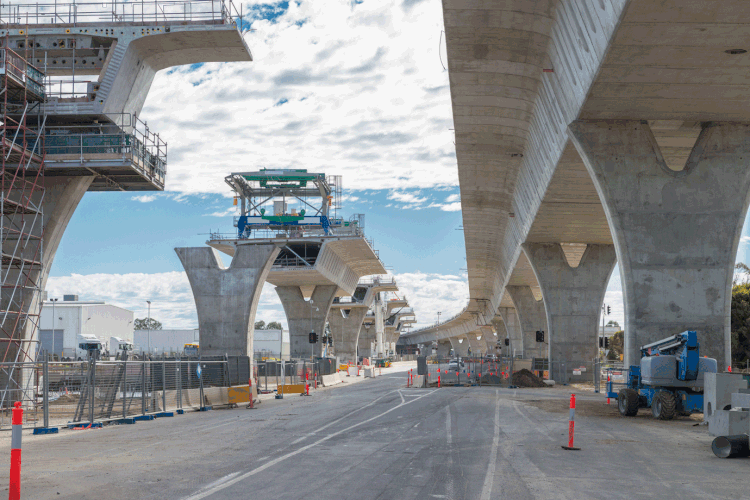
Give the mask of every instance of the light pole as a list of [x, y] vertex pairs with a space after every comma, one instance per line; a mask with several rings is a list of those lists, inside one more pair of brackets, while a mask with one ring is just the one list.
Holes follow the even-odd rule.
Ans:
[[[311, 333], [314, 333], [313, 324], [313, 310], [314, 302], [312, 298], [310, 298], [309, 303], [311, 309], [310, 322], [311, 327], [310, 328]], [[314, 363], [314, 344], [311, 343], [311, 363]], [[319, 311], [319, 308], [315, 307], [315, 311]], [[321, 337], [322, 339], [322, 335], [321, 333]]]
[[[54, 356], [55, 350], [55, 303], [59, 300], [56, 298], [50, 298], [50, 302], [52, 302], [53, 309], [52, 328], [52, 352]], [[62, 357], [62, 352], [61, 354], [61, 359]]]
[[147, 338], [149, 357], [151, 354], [150, 333], [150, 315], [151, 301], [147, 299], [148, 306], [147, 327]]
[[436, 336], [435, 344], [436, 354], [436, 358], [440, 359], [438, 354], [437, 354], [439, 350], [439, 346], [438, 333], [437, 325], [439, 325], [439, 322], [441, 313], [439, 310], [437, 313]]

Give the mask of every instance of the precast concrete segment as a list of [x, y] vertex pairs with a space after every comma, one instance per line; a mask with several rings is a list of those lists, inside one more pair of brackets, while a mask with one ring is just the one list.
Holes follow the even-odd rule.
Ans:
[[[571, 268], [559, 243], [525, 243], [523, 248], [534, 270], [541, 288], [546, 308], [551, 363], [565, 363], [565, 369], [568, 374], [575, 368], [588, 365], [590, 369], [579, 376], [585, 380], [593, 375], [590, 365], [592, 361], [598, 354], [597, 340], [600, 311], [609, 278], [616, 262], [614, 245], [588, 245], [577, 267]], [[559, 364], [551, 368], [556, 373]]]
[[[513, 301], [523, 334], [523, 338], [524, 358], [530, 358], [535, 357], [546, 358], [549, 354], [549, 337], [546, 312], [543, 300], [536, 300], [529, 286], [508, 286], [506, 289], [510, 295]], [[545, 331], [545, 341], [541, 343], [536, 342], [536, 331]]]
[[192, 289], [198, 315], [201, 355], [236, 355], [253, 356], [253, 337], [256, 312], [263, 285], [271, 266], [278, 255], [279, 249], [275, 244], [243, 246], [235, 253], [229, 268], [225, 268], [217, 251], [209, 247], [177, 248], [175, 250], [186, 272]]
[[[322, 354], [322, 344], [321, 339], [332, 303], [338, 289], [337, 285], [317, 285], [311, 296], [311, 301], [306, 301], [299, 286], [279, 286], [275, 289], [284, 309], [286, 315], [290, 339], [290, 355], [294, 358], [309, 358], [312, 352], [316, 357]], [[319, 341], [315, 344], [309, 344], [309, 334], [312, 330], [318, 334]]]
[[438, 358], [445, 358], [450, 355], [450, 351], [452, 347], [452, 342], [438, 341], [437, 344], [437, 354]]
[[328, 318], [331, 334], [333, 335], [335, 352], [342, 362], [357, 361], [357, 353], [358, 341], [360, 332], [364, 318], [368, 311], [368, 307], [352, 307], [351, 309], [337, 308], [333, 308], [329, 313]]
[[716, 358], [721, 367], [731, 363], [730, 323], [731, 301], [731, 283], [737, 250], [748, 205], [750, 189], [750, 170], [746, 167], [750, 154], [750, 125], [738, 123], [705, 123], [702, 128], [683, 170], [676, 171], [669, 168], [648, 124], [641, 121], [606, 120], [602, 121], [576, 121], [570, 125], [569, 132], [593, 179], [605, 210], [616, 246], [625, 298], [625, 365], [638, 361], [640, 346], [685, 330], [698, 330], [702, 355]]
[[452, 337], [449, 339], [454, 352], [454, 356], [464, 357], [468, 356], [469, 343], [465, 336], [459, 337]]

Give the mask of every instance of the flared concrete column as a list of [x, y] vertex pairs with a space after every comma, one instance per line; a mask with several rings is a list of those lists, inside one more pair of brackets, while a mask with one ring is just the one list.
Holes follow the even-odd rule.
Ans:
[[[323, 346], [320, 340], [325, 329], [328, 313], [339, 286], [331, 285], [320, 285], [315, 287], [311, 297], [312, 302], [305, 300], [301, 290], [298, 286], [288, 286], [276, 287], [276, 291], [280, 299], [285, 312], [289, 329], [291, 358], [309, 358], [313, 352], [316, 357], [322, 354]], [[309, 344], [309, 335], [311, 331], [317, 332], [320, 341], [315, 344]]]
[[360, 329], [357, 348], [360, 356], [369, 358], [375, 356], [375, 352], [376, 332], [376, 328], [374, 324], [366, 325], [363, 324]]
[[452, 347], [452, 343], [449, 341], [437, 341], [437, 354], [438, 358], [446, 358], [450, 356], [450, 351]]
[[331, 332], [333, 336], [335, 352], [342, 362], [357, 361], [357, 357], [358, 341], [363, 321], [368, 311], [369, 307], [354, 307], [350, 309], [337, 308], [331, 310], [328, 316], [328, 320]]
[[486, 345], [484, 341], [476, 338], [482, 335], [481, 331], [477, 330], [477, 331], [466, 334], [466, 338], [468, 339], [469, 345], [471, 349], [471, 355], [480, 357], [486, 353]]
[[[565, 368], [569, 378], [573, 368], [587, 365], [589, 369], [581, 376], [577, 376], [576, 380], [586, 380], [592, 378], [591, 361], [598, 356], [598, 346], [597, 342], [599, 314], [609, 278], [616, 262], [614, 245], [588, 245], [577, 268], [570, 267], [560, 244], [554, 243], [525, 243], [523, 248], [534, 271], [541, 288], [546, 308], [549, 338], [550, 362], [555, 363], [565, 362]], [[553, 373], [558, 373], [556, 364], [552, 369]]]
[[[504, 308], [498, 308], [498, 312], [502, 318], [505, 326], [505, 335], [501, 336], [502, 352], [507, 355], [523, 356], [523, 334], [517, 312], [514, 308]], [[505, 347], [504, 340], [506, 337], [510, 339], [511, 345]]]
[[640, 346], [686, 330], [697, 330], [702, 354], [716, 359], [720, 367], [728, 366], [731, 359], [730, 323], [731, 303], [731, 283], [737, 250], [747, 209], [750, 190], [750, 125], [735, 123], [707, 123], [702, 129], [682, 171], [673, 171], [667, 166], [648, 123], [637, 121], [581, 121], [570, 124], [569, 133], [594, 181], [610, 225], [618, 256], [625, 299], [625, 365], [638, 362]]
[[467, 339], [463, 335], [458, 337], [452, 337], [449, 339], [453, 350], [454, 356], [463, 357], [467, 357], [468, 353], [469, 343]]
[[[524, 358], [547, 358], [549, 355], [549, 334], [547, 324], [547, 318], [543, 300], [536, 300], [529, 286], [509, 286], [505, 288], [509, 294], [514, 304], [521, 328], [523, 337]], [[542, 343], [536, 343], [536, 331], [545, 331], [545, 341]]]
[[225, 268], [216, 249], [208, 247], [180, 248], [175, 249], [187, 274], [193, 293], [198, 315], [201, 355], [242, 355], [253, 356], [253, 338], [255, 318], [259, 299], [268, 273], [280, 249], [271, 243], [264, 245], [238, 245], [230, 266]]

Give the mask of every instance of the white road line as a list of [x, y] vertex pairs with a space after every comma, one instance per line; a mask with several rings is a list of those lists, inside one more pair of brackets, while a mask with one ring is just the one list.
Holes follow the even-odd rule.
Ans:
[[447, 440], [447, 444], [449, 448], [452, 443], [452, 434], [451, 432], [452, 422], [449, 404], [446, 408], [447, 415], [446, 424]]
[[[231, 480], [216, 486], [206, 488], [206, 489], [186, 498], [186, 500], [200, 500], [216, 493], [265, 470], [299, 453], [307, 450], [321, 443], [355, 428], [366, 423], [368, 423], [402, 407], [410, 404], [437, 391], [433, 390], [420, 397], [398, 405], [375, 416], [324, 437], [315, 442], [277, 458], [253, 470], [247, 472]], [[496, 417], [496, 429], [499, 429], [499, 413]], [[498, 403], [498, 413], [499, 411], [499, 401]]]
[[[494, 426], [494, 433], [493, 442], [490, 454], [489, 461], [481, 496], [481, 500], [490, 500], [493, 486], [496, 466], [499, 443], [500, 431], [500, 401], [499, 390], [496, 389], [496, 397], [497, 399], [495, 411]], [[494, 496], [499, 497], [499, 495]]]
[[314, 431], [303, 436], [291, 442], [290, 444], [296, 444], [300, 442], [333, 425], [359, 411], [374, 405], [375, 403], [396, 391], [389, 391], [389, 392], [367, 404], [358, 408], [331, 422], [325, 425], [320, 427]]

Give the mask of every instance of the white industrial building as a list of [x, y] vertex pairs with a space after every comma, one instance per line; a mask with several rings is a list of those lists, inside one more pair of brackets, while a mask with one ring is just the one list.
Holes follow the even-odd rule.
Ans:
[[184, 345], [188, 343], [199, 343], [199, 329], [163, 329], [161, 330], [135, 330], [134, 337], [135, 352], [149, 352], [152, 354], [182, 354], [184, 349]]
[[64, 357], [76, 357], [76, 349], [78, 345], [78, 336], [82, 334], [90, 334], [95, 336], [101, 341], [103, 345], [108, 346], [111, 337], [119, 337], [132, 343], [134, 312], [100, 301], [79, 301], [77, 295], [65, 295], [62, 300], [54, 301], [46, 300], [40, 314], [39, 345], [42, 349], [46, 349], [49, 353]]
[[289, 330], [275, 330], [277, 329], [264, 330], [254, 329], [253, 345], [253, 349], [256, 354], [256, 359], [260, 354], [260, 357], [268, 357], [277, 358], [280, 351], [283, 359], [289, 359], [290, 347]]

